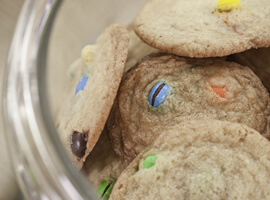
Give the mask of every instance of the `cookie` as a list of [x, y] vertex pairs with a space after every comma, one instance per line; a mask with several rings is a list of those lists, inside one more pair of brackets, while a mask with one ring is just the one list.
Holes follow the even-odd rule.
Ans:
[[155, 53], [159, 51], [158, 49], [153, 48], [145, 43], [135, 34], [133, 26], [132, 25], [129, 29], [130, 43], [129, 41], [128, 55], [125, 67], [124, 72], [126, 72], [132, 67], [141, 59], [146, 56], [152, 53]]
[[256, 1], [250, 0], [203, 0], [205, 1], [191, 0], [187, 1], [181, 0], [149, 0], [137, 15], [135, 22], [135, 30], [139, 37], [148, 44], [154, 47], [167, 52], [182, 56], [195, 57], [218, 57], [240, 52], [244, 51], [251, 48], [266, 47], [270, 45], [270, 5], [268, 0], [260, 0]]
[[72, 159], [72, 162], [79, 168], [81, 168], [86, 158], [96, 143], [103, 129], [114, 100], [122, 77], [128, 50], [129, 37], [127, 29], [123, 26], [115, 23], [106, 29], [97, 40], [95, 44], [84, 47], [81, 58], [75, 62], [73, 66], [75, 74], [72, 74], [73, 80], [70, 84], [69, 90], [64, 100], [58, 115], [57, 126], [60, 137], [69, 154]]
[[82, 169], [90, 183], [97, 192], [99, 196], [104, 198], [102, 199], [108, 199], [110, 192], [115, 182], [120, 174], [126, 167], [129, 163], [116, 154], [113, 149], [107, 137], [106, 129], [104, 130], [99, 139], [92, 152], [88, 156], [84, 165]]
[[236, 63], [216, 58], [202, 59], [186, 58], [164, 53], [158, 53], [146, 57], [128, 72], [124, 76], [119, 88], [117, 96], [109, 118], [107, 124], [110, 139], [116, 152], [127, 159], [131, 160], [146, 147], [163, 131], [174, 125], [187, 120], [202, 119], [208, 119], [212, 118], [222, 120], [243, 123], [256, 130], [266, 137], [269, 137], [270, 123], [269, 124], [270, 108], [270, 101], [268, 92], [259, 79], [248, 67], [244, 67]]
[[231, 59], [237, 62], [242, 65], [249, 66], [260, 79], [264, 85], [268, 90], [269, 92], [270, 88], [270, 79], [269, 81], [270, 73], [270, 67], [269, 69], [270, 63], [270, 48], [261, 48], [257, 49], [253, 49], [240, 53], [231, 55], [230, 58]]
[[111, 193], [110, 200], [119, 200], [126, 199], [133, 200], [138, 199], [157, 200], [186, 199], [184, 200], [219, 199], [270, 199], [270, 143], [256, 131], [241, 124], [215, 120], [200, 121], [191, 121], [185, 122], [168, 130], [163, 130], [162, 134], [155, 141], [149, 148], [140, 154], [136, 158], [122, 173], [118, 179]]

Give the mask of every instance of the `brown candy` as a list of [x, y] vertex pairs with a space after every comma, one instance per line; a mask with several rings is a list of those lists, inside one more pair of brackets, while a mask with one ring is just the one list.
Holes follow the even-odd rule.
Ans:
[[84, 156], [85, 154], [87, 142], [88, 136], [88, 132], [84, 133], [80, 133], [76, 131], [74, 131], [70, 138], [70, 144], [71, 150], [76, 156], [80, 158]]

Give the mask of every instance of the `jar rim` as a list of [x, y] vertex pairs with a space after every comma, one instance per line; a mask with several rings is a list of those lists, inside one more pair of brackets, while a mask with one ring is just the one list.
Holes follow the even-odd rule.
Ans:
[[10, 49], [6, 66], [2, 97], [3, 101], [3, 105], [4, 128], [11, 158], [21, 190], [27, 199], [45, 198], [52, 199], [96, 199], [96, 195], [91, 189], [87, 182], [71, 163], [61, 143], [52, 119], [45, 87], [46, 55], [48, 42], [51, 28], [56, 14], [62, 0], [27, 0], [24, 4], [19, 17]]

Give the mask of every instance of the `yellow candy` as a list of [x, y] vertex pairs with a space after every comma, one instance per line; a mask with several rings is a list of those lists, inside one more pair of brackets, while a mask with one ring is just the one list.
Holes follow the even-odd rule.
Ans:
[[218, 11], [221, 12], [229, 12], [234, 9], [239, 8], [241, 5], [239, 0], [219, 0], [217, 4], [218, 8]]
[[94, 46], [92, 45], [88, 45], [84, 47], [81, 53], [82, 57], [83, 58], [85, 62], [91, 62], [92, 59], [91, 58], [94, 50]]

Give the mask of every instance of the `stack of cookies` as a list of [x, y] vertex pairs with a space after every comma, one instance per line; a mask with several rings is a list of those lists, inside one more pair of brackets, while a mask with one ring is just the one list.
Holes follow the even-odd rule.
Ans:
[[102, 199], [156, 199], [270, 199], [270, 115], [270, 99], [268, 91], [254, 72], [258, 71], [252, 64], [251, 68], [239, 64], [249, 65], [240, 52], [253, 48], [266, 47], [270, 45], [270, 5], [268, 0], [253, 1], [249, 0], [207, 0], [203, 1], [193, 0], [149, 0], [139, 12], [132, 26], [128, 29], [118, 24], [111, 25], [103, 32], [94, 45], [88, 45], [82, 51], [81, 57], [69, 68], [70, 86], [59, 112], [57, 126], [61, 138], [74, 164], [85, 173], [89, 181]]

